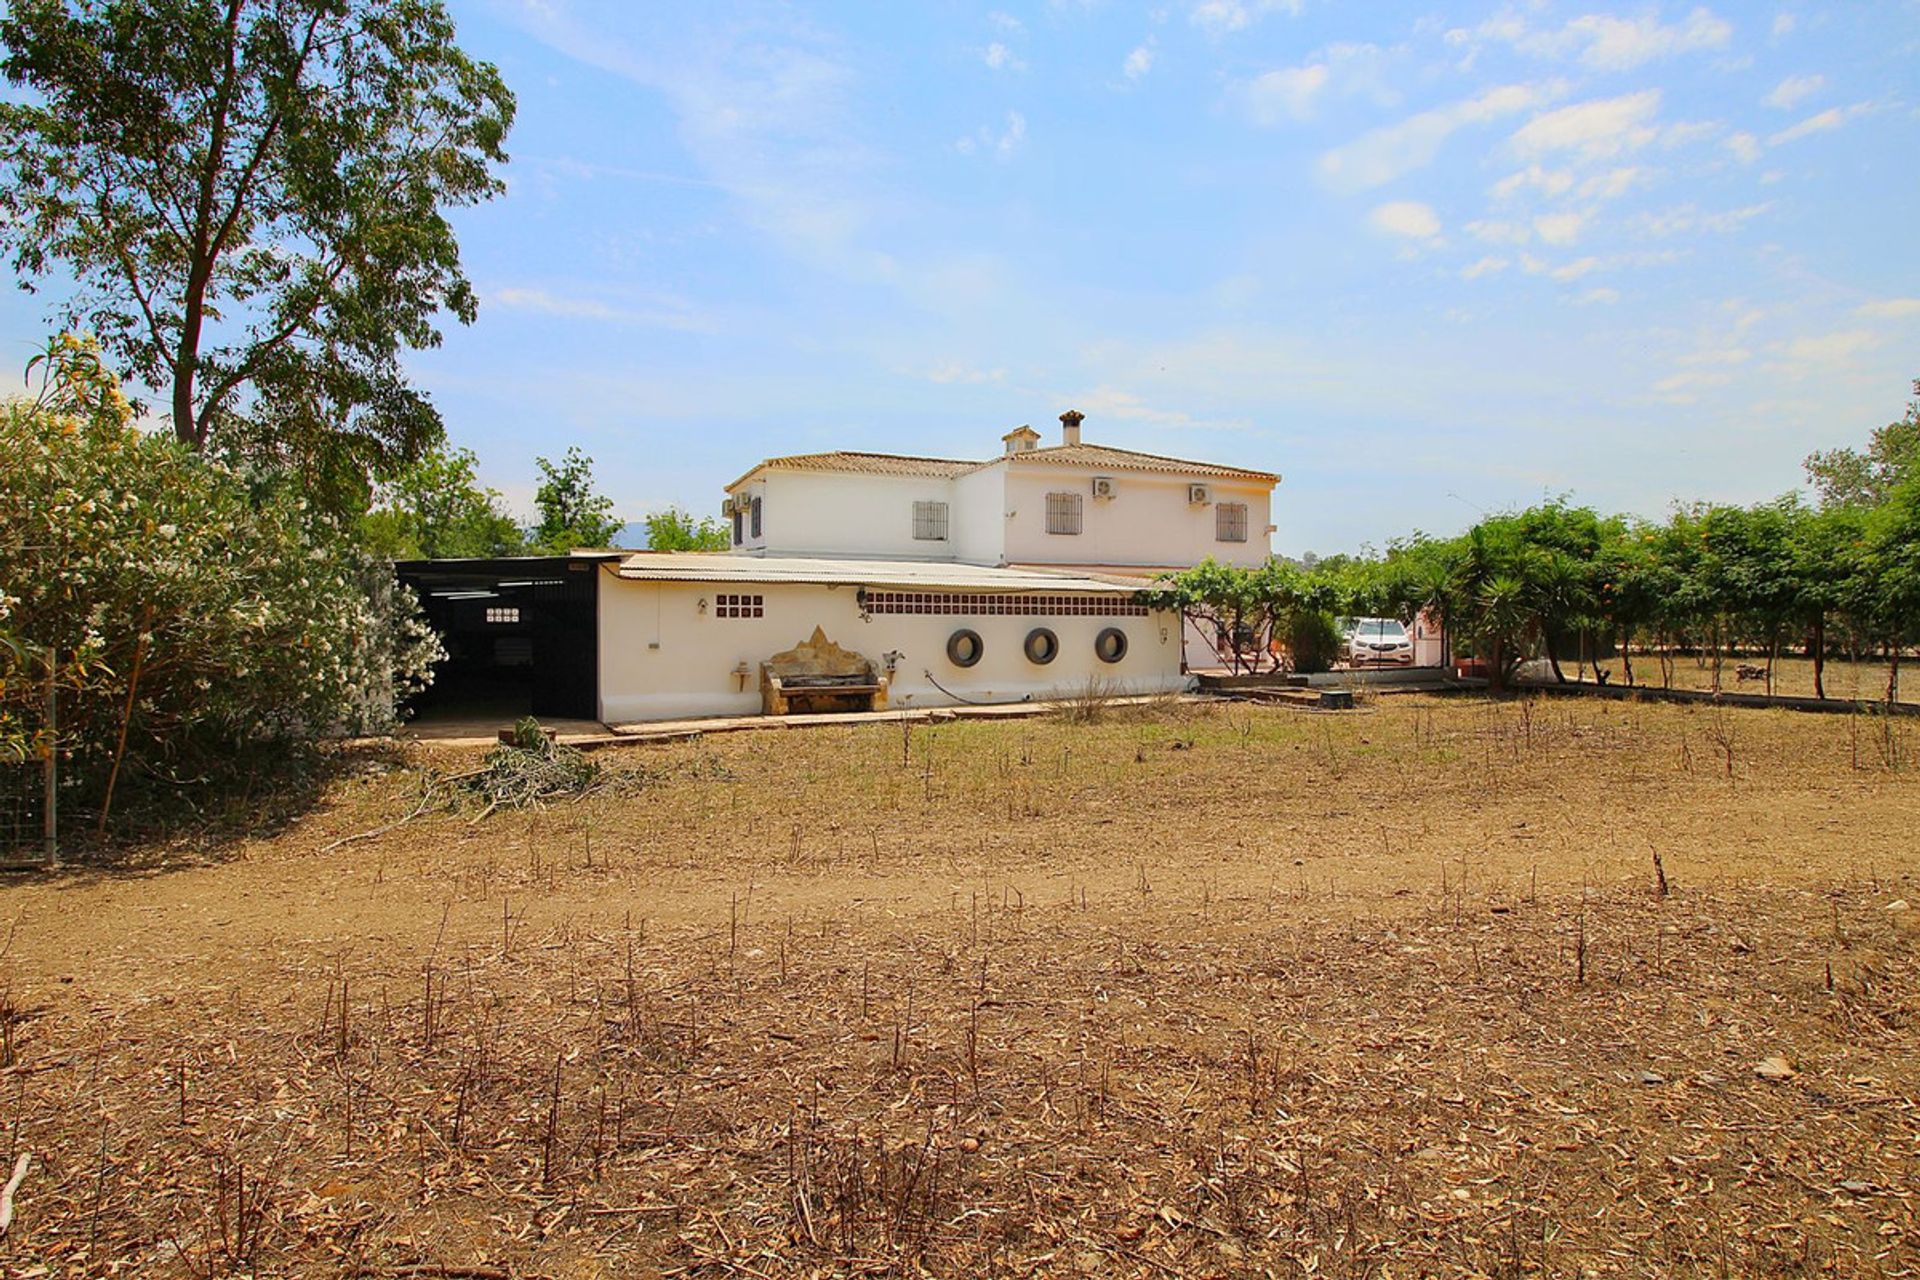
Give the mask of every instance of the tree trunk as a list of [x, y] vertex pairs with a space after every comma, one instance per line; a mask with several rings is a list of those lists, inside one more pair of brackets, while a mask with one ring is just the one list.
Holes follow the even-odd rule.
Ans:
[[1814, 688], [1816, 698], [1824, 700], [1826, 696], [1824, 691], [1825, 633], [1824, 615], [1814, 621], [1812, 628], [1810, 645], [1813, 668]]
[[1633, 685], [1635, 681], [1631, 662], [1630, 641], [1630, 630], [1623, 626], [1620, 631], [1620, 640], [1619, 645], [1625, 683], [1629, 686]]
[[1889, 646], [1889, 669], [1886, 690], [1886, 703], [1890, 712], [1898, 698], [1899, 667], [1901, 654], [1901, 646], [1897, 642]]
[[1780, 642], [1777, 630], [1770, 637], [1765, 686], [1766, 694], [1770, 697], [1774, 694], [1775, 684], [1775, 670], [1780, 650]]
[[1557, 654], [1556, 637], [1554, 632], [1545, 632], [1545, 645], [1551, 670], [1556, 682], [1560, 684], [1566, 684], [1567, 680], [1561, 667]]

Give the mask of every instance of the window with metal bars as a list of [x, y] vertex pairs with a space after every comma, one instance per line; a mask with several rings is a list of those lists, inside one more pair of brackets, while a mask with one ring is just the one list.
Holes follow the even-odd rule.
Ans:
[[1222, 542], [1246, 542], [1248, 538], [1248, 506], [1243, 503], [1218, 503], [1216, 507], [1216, 540]]
[[1076, 493], [1055, 492], [1047, 494], [1047, 532], [1051, 534], [1078, 535], [1082, 530], [1082, 509], [1081, 496]]
[[942, 501], [916, 501], [913, 505], [913, 535], [916, 540], [944, 540], [948, 539], [949, 513], [948, 503]]
[[751, 501], [750, 515], [751, 537], [757, 540], [763, 536], [763, 501], [761, 497], [756, 496]]

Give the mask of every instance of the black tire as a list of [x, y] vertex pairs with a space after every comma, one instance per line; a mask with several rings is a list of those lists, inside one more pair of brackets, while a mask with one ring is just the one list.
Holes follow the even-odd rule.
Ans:
[[1095, 654], [1102, 662], [1112, 664], [1120, 662], [1128, 652], [1129, 642], [1127, 634], [1118, 627], [1108, 627], [1099, 632], [1095, 641]]
[[978, 663], [984, 652], [984, 643], [978, 632], [963, 627], [950, 635], [946, 648], [947, 657], [956, 667], [969, 668]]
[[1045, 626], [1032, 629], [1025, 638], [1024, 647], [1025, 654], [1030, 661], [1038, 665], [1050, 664], [1058, 655], [1060, 647], [1056, 633]]

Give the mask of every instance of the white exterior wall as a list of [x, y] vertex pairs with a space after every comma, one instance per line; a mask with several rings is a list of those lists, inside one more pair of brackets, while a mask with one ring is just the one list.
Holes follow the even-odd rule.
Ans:
[[[881, 559], [954, 560], [957, 520], [950, 481], [937, 477], [902, 477], [836, 473], [774, 471], [734, 492], [741, 496], [763, 491], [764, 538], [735, 548], [735, 552], [760, 552], [793, 556], [843, 556]], [[915, 539], [913, 513], [915, 501], [937, 501], [949, 503], [949, 537], [944, 541]]]
[[[599, 604], [600, 718], [607, 723], [759, 713], [761, 706], [759, 663], [808, 639], [817, 624], [839, 645], [880, 662], [889, 650], [902, 653], [890, 691], [891, 710], [954, 705], [958, 700], [934, 687], [934, 680], [966, 700], [1003, 703], [1039, 699], [1084, 688], [1093, 676], [1109, 683], [1117, 694], [1183, 690], [1188, 682], [1180, 673], [1179, 619], [1169, 613], [1135, 617], [1044, 617], [878, 614], [863, 622], [853, 586], [652, 582], [625, 580], [608, 573], [602, 578]], [[948, 637], [963, 626], [980, 633], [985, 654], [972, 668], [957, 668], [945, 656]], [[712, 605], [717, 592], [761, 594], [766, 616], [746, 619], [716, 617]], [[1059, 657], [1041, 667], [1024, 658], [1024, 637], [1035, 626], [1051, 627], [1061, 641]], [[1121, 628], [1129, 637], [1129, 652], [1119, 663], [1105, 664], [1093, 655], [1094, 637], [1108, 625]], [[748, 673], [744, 681], [734, 674], [743, 663]]]
[[951, 482], [956, 559], [972, 564], [999, 565], [1007, 563], [1006, 548], [1007, 529], [1004, 466], [990, 465], [962, 475]]
[[[1016, 515], [1006, 522], [1006, 559], [1015, 564], [1078, 564], [1162, 566], [1194, 565], [1211, 556], [1223, 563], [1259, 567], [1270, 557], [1270, 490], [1254, 485], [1149, 473], [1086, 469], [1050, 464], [1020, 466], [1017, 460], [1006, 466], [1006, 508]], [[1046, 496], [1055, 491], [1081, 495], [1082, 532], [1076, 536], [1047, 533]], [[1216, 541], [1215, 503], [1244, 502], [1248, 507], [1247, 542]], [[1113, 478], [1117, 496], [1110, 500], [1092, 498], [1092, 478], [1103, 475]], [[1202, 505], [1187, 502], [1189, 483], [1207, 484], [1214, 502]]]

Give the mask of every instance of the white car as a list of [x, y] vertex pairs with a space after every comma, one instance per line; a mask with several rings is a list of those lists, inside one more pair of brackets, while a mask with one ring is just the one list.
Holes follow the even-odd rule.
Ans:
[[1395, 619], [1360, 618], [1354, 620], [1347, 642], [1349, 666], [1356, 668], [1372, 665], [1412, 666], [1414, 662], [1414, 646], [1405, 626]]

